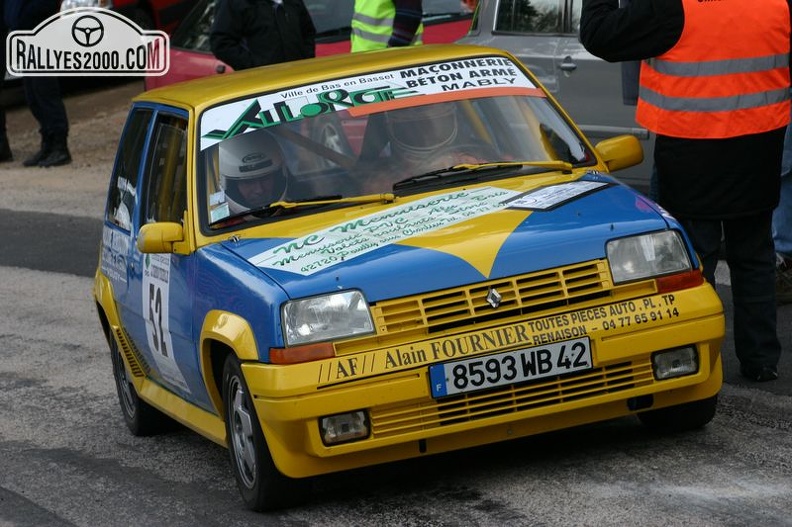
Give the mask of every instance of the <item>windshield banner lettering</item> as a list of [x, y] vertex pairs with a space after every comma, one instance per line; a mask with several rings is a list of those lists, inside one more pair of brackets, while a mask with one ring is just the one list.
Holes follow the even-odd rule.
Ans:
[[423, 95], [431, 95], [449, 92], [498, 87], [520, 88], [539, 91], [537, 87], [512, 61], [504, 58], [485, 57], [481, 58], [424, 65], [417, 67], [346, 78], [281, 91], [243, 100], [209, 109], [203, 115], [201, 121], [201, 151], [221, 141], [254, 130], [292, 122], [320, 115], [367, 105]]

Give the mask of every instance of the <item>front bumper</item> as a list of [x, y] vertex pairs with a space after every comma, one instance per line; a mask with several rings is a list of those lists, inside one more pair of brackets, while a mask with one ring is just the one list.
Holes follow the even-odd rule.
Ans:
[[[490, 349], [469, 350], [462, 344], [481, 331], [453, 330], [402, 346], [388, 346], [316, 362], [286, 366], [244, 363], [243, 370], [274, 461], [281, 472], [292, 477], [304, 477], [476, 446], [630, 415], [639, 410], [661, 408], [712, 397], [719, 392], [723, 380], [720, 348], [725, 330], [721, 302], [711, 287], [707, 284], [674, 293], [671, 307], [665, 294], [635, 299], [630, 306], [623, 302], [597, 305], [488, 329], [504, 336]], [[479, 353], [483, 356], [565, 338], [570, 327], [557, 328], [564, 319], [591, 339], [593, 370], [440, 399], [431, 397], [429, 365]], [[322, 443], [318, 422], [321, 417], [360, 409], [368, 411], [372, 433], [367, 439], [328, 447]], [[699, 368], [695, 374], [659, 381], [654, 378], [651, 357], [655, 351], [693, 345], [698, 353]], [[437, 350], [458, 350], [457, 358]], [[458, 343], [443, 347], [442, 342]]]

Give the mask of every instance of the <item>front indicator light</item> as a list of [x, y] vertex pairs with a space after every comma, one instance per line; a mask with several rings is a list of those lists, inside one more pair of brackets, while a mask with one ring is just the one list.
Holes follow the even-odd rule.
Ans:
[[700, 269], [693, 269], [689, 271], [673, 275], [657, 277], [656, 281], [658, 294], [671, 292], [699, 286], [703, 284], [705, 280]]
[[652, 362], [655, 379], [661, 380], [673, 378], [697, 373], [699, 368], [698, 354], [694, 346], [679, 348], [655, 353], [652, 357]]
[[270, 348], [270, 362], [274, 364], [295, 364], [331, 358], [335, 356], [335, 349], [332, 343], [321, 343], [304, 345], [291, 348]]
[[323, 443], [327, 446], [364, 439], [368, 437], [370, 432], [369, 420], [366, 411], [361, 410], [357, 411], [333, 415], [320, 418], [319, 423], [321, 435]]

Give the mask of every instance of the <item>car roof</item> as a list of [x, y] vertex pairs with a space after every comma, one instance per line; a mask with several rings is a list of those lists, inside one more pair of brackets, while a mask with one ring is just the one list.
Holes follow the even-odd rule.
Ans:
[[133, 102], [146, 101], [163, 103], [199, 111], [224, 101], [230, 101], [255, 94], [318, 82], [322, 80], [366, 74], [425, 63], [495, 55], [509, 57], [519, 66], [518, 61], [505, 51], [494, 48], [472, 45], [446, 44], [433, 44], [404, 48], [345, 54], [309, 59], [311, 67], [306, 69], [304, 61], [296, 61], [250, 69], [232, 73], [201, 78], [173, 84], [144, 92], [134, 98]]

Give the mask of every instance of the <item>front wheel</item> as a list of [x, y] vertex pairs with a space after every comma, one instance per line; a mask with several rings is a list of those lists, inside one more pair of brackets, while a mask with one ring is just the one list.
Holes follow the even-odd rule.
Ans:
[[308, 491], [307, 481], [289, 478], [280, 473], [274, 464], [256, 414], [254, 406], [242, 373], [240, 363], [235, 355], [230, 354], [225, 361], [223, 376], [223, 398], [227, 439], [232, 468], [240, 492], [246, 506], [253, 511], [266, 511], [290, 507], [305, 501]]
[[716, 413], [717, 401], [717, 395], [710, 398], [674, 406], [639, 413], [638, 418], [644, 425], [656, 432], [665, 433], [677, 433], [701, 428], [710, 422]]

